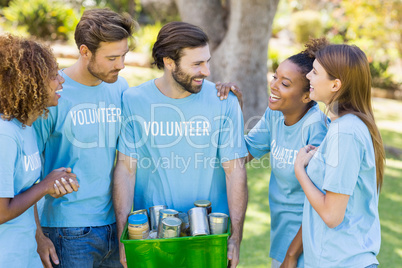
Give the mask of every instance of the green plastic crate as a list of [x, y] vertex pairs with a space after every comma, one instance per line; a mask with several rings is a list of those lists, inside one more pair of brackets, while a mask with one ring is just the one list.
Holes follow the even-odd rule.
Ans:
[[[120, 241], [124, 244], [128, 268], [206, 268], [227, 268], [227, 241], [230, 234], [229, 227], [227, 233], [224, 234], [189, 237], [184, 237], [157, 239], [133, 240], [128, 239], [127, 225], [126, 225], [121, 237]], [[230, 225], [230, 220], [228, 224]]]

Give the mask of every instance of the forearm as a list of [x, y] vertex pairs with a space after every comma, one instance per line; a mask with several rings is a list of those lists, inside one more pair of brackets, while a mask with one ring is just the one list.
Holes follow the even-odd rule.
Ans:
[[40, 183], [34, 185], [26, 191], [17, 195], [12, 198], [2, 198], [1, 202], [0, 217], [0, 224], [4, 223], [15, 218], [19, 216], [33, 205], [38, 201], [45, 195], [47, 194], [47, 190]]
[[241, 167], [237, 168], [230, 173], [227, 177], [227, 195], [228, 199], [229, 211], [231, 222], [232, 231], [231, 238], [237, 240], [239, 244], [242, 240], [243, 224], [244, 226], [245, 215], [247, 207], [248, 197], [247, 180], [246, 171], [244, 167], [244, 161]]
[[296, 262], [303, 251], [302, 234], [302, 226], [300, 226], [299, 230], [291, 243], [287, 251], [287, 256], [296, 260]]
[[249, 153], [245, 159], [245, 163], [248, 163], [254, 159], [254, 157]]
[[331, 192], [332, 191], [326, 191], [326, 194], [322, 193], [312, 182], [306, 173], [304, 167], [299, 167], [295, 165], [295, 173], [298, 180], [301, 185], [306, 196], [314, 210], [318, 213], [321, 218], [329, 228], [333, 228], [339, 225], [343, 221], [345, 213], [349, 198], [349, 195]]
[[34, 214], [36, 226], [37, 227], [36, 230], [36, 236], [41, 235], [43, 234], [39, 218], [37, 207], [37, 203], [35, 203], [34, 206]]
[[325, 194], [322, 193], [313, 183], [307, 174], [304, 167], [299, 166], [295, 166], [295, 174], [307, 198], [314, 209], [318, 214], [324, 213], [326, 211], [325, 206]]
[[114, 173], [113, 190], [113, 203], [116, 216], [116, 221], [117, 227], [118, 237], [120, 237], [123, 231], [125, 225], [127, 221], [127, 217], [130, 212], [133, 203], [135, 182], [135, 171], [127, 168], [124, 163], [118, 162], [115, 169]]

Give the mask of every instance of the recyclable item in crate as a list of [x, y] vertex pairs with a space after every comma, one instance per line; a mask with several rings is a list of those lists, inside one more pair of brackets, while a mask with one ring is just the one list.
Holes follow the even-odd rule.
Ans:
[[182, 221], [181, 230], [180, 236], [183, 237], [187, 236], [191, 236], [190, 229], [189, 220], [188, 218], [188, 214], [183, 212], [179, 212], [178, 216], [181, 221]]
[[158, 237], [161, 238], [168, 238], [179, 237], [180, 235], [181, 226], [182, 222], [179, 218], [173, 217], [166, 217], [168, 218], [163, 218], [161, 222], [159, 224], [160, 232], [158, 233]]
[[130, 213], [129, 216], [132, 215], [139, 214], [143, 214], [147, 216], [148, 219], [148, 213], [147, 209], [139, 209], [141, 210], [136, 210]]
[[163, 219], [167, 218], [172, 217], [178, 218], [178, 211], [171, 209], [162, 209], [160, 210], [159, 211], [159, 215], [158, 232], [158, 237], [161, 237], [162, 231], [162, 224], [161, 224]]
[[128, 233], [129, 239], [144, 239], [148, 238], [149, 232], [149, 228], [148, 219], [146, 215], [142, 214], [133, 214], [135, 215], [130, 215], [128, 218]]
[[221, 213], [210, 213], [208, 216], [209, 221], [210, 233], [213, 234], [222, 234], [227, 232], [228, 224], [228, 220], [229, 216], [227, 214]]
[[[128, 239], [127, 225], [123, 231], [120, 241], [124, 244], [128, 268], [186, 268], [190, 267], [203, 268], [226, 268], [228, 263], [227, 260], [227, 243], [230, 233], [229, 228], [227, 233], [216, 235], [193, 236], [158, 239], [132, 240]], [[227, 225], [230, 226], [230, 219]]]
[[188, 212], [190, 227], [192, 237], [193, 236], [209, 235], [210, 233], [207, 215], [207, 211], [205, 207], [196, 207], [189, 210]]
[[194, 202], [194, 206], [197, 207], [203, 207], [207, 209], [207, 214], [210, 214], [212, 212], [212, 208], [211, 203], [209, 200], [198, 200]]
[[149, 208], [150, 225], [151, 230], [155, 230], [156, 231], [158, 230], [159, 218], [159, 212], [161, 209], [165, 209], [169, 208], [165, 205], [157, 205]]

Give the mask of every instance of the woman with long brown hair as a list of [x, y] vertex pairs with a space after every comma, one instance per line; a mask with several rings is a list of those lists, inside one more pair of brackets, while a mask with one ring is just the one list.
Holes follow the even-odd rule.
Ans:
[[0, 36], [0, 177], [0, 267], [43, 267], [36, 251], [34, 205], [39, 199], [48, 194], [54, 197], [59, 197], [78, 189], [78, 182], [70, 169], [62, 168], [55, 170], [37, 184], [41, 171], [41, 161], [32, 124], [38, 117], [47, 112], [46, 107], [57, 105], [59, 96], [56, 91], [62, 88], [63, 78], [58, 75], [56, 60], [49, 48], [32, 41], [10, 35]]
[[318, 147], [307, 145], [299, 151], [295, 164], [295, 173], [306, 195], [303, 214], [303, 246], [305, 257], [305, 267], [375, 267], [379, 264], [375, 256], [379, 253], [381, 239], [378, 209], [378, 196], [383, 180], [385, 155], [381, 137], [374, 120], [371, 102], [371, 77], [368, 62], [365, 53], [356, 46], [344, 45], [329, 45], [317, 52], [312, 71], [306, 75], [310, 82], [310, 98], [325, 103], [331, 120], [328, 132], [322, 144]]

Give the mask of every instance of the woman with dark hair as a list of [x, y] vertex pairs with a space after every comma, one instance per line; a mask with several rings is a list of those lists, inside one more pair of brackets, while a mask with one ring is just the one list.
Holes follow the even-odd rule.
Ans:
[[0, 267], [42, 267], [41, 261], [36, 251], [34, 205], [40, 199], [47, 194], [58, 197], [78, 190], [78, 183], [70, 168], [62, 168], [55, 170], [36, 184], [41, 172], [41, 162], [32, 123], [40, 116], [47, 113], [47, 107], [57, 105], [59, 96], [56, 91], [61, 89], [64, 79], [58, 75], [56, 60], [49, 49], [37, 43], [10, 35], [0, 36], [0, 100], [0, 222]]
[[378, 209], [378, 195], [382, 184], [383, 178], [385, 155], [381, 137], [375, 122], [371, 102], [371, 78], [368, 61], [364, 52], [355, 46], [343, 45], [329, 45], [317, 52], [312, 71], [308, 73], [307, 77], [310, 81], [310, 95], [311, 99], [325, 103], [331, 119], [331, 123], [326, 136], [319, 148], [310, 144], [300, 149], [295, 164], [295, 173], [307, 197], [304, 205], [303, 218], [303, 243], [306, 267], [377, 267], [378, 263], [376, 256], [379, 252], [381, 239]]
[[[288, 58], [279, 65], [274, 74], [270, 84], [271, 91], [267, 110], [255, 127], [245, 137], [249, 155], [246, 160], [251, 161], [254, 157], [258, 159], [270, 152], [271, 174], [269, 188], [269, 201], [271, 221], [270, 244], [270, 251], [269, 255], [272, 259], [272, 268], [287, 267], [304, 267], [301, 224], [302, 220], [303, 205], [305, 197], [303, 191], [294, 174], [294, 162], [299, 148], [308, 144], [320, 145], [326, 133], [326, 117], [320, 110], [316, 102], [312, 101], [309, 96], [309, 83], [305, 76], [312, 68], [315, 52], [327, 45], [327, 41], [323, 39], [314, 39], [307, 43], [305, 50]], [[220, 90], [218, 96], [226, 98], [230, 84], [216, 85]], [[234, 85], [232, 91], [238, 96], [240, 103], [243, 95]]]

